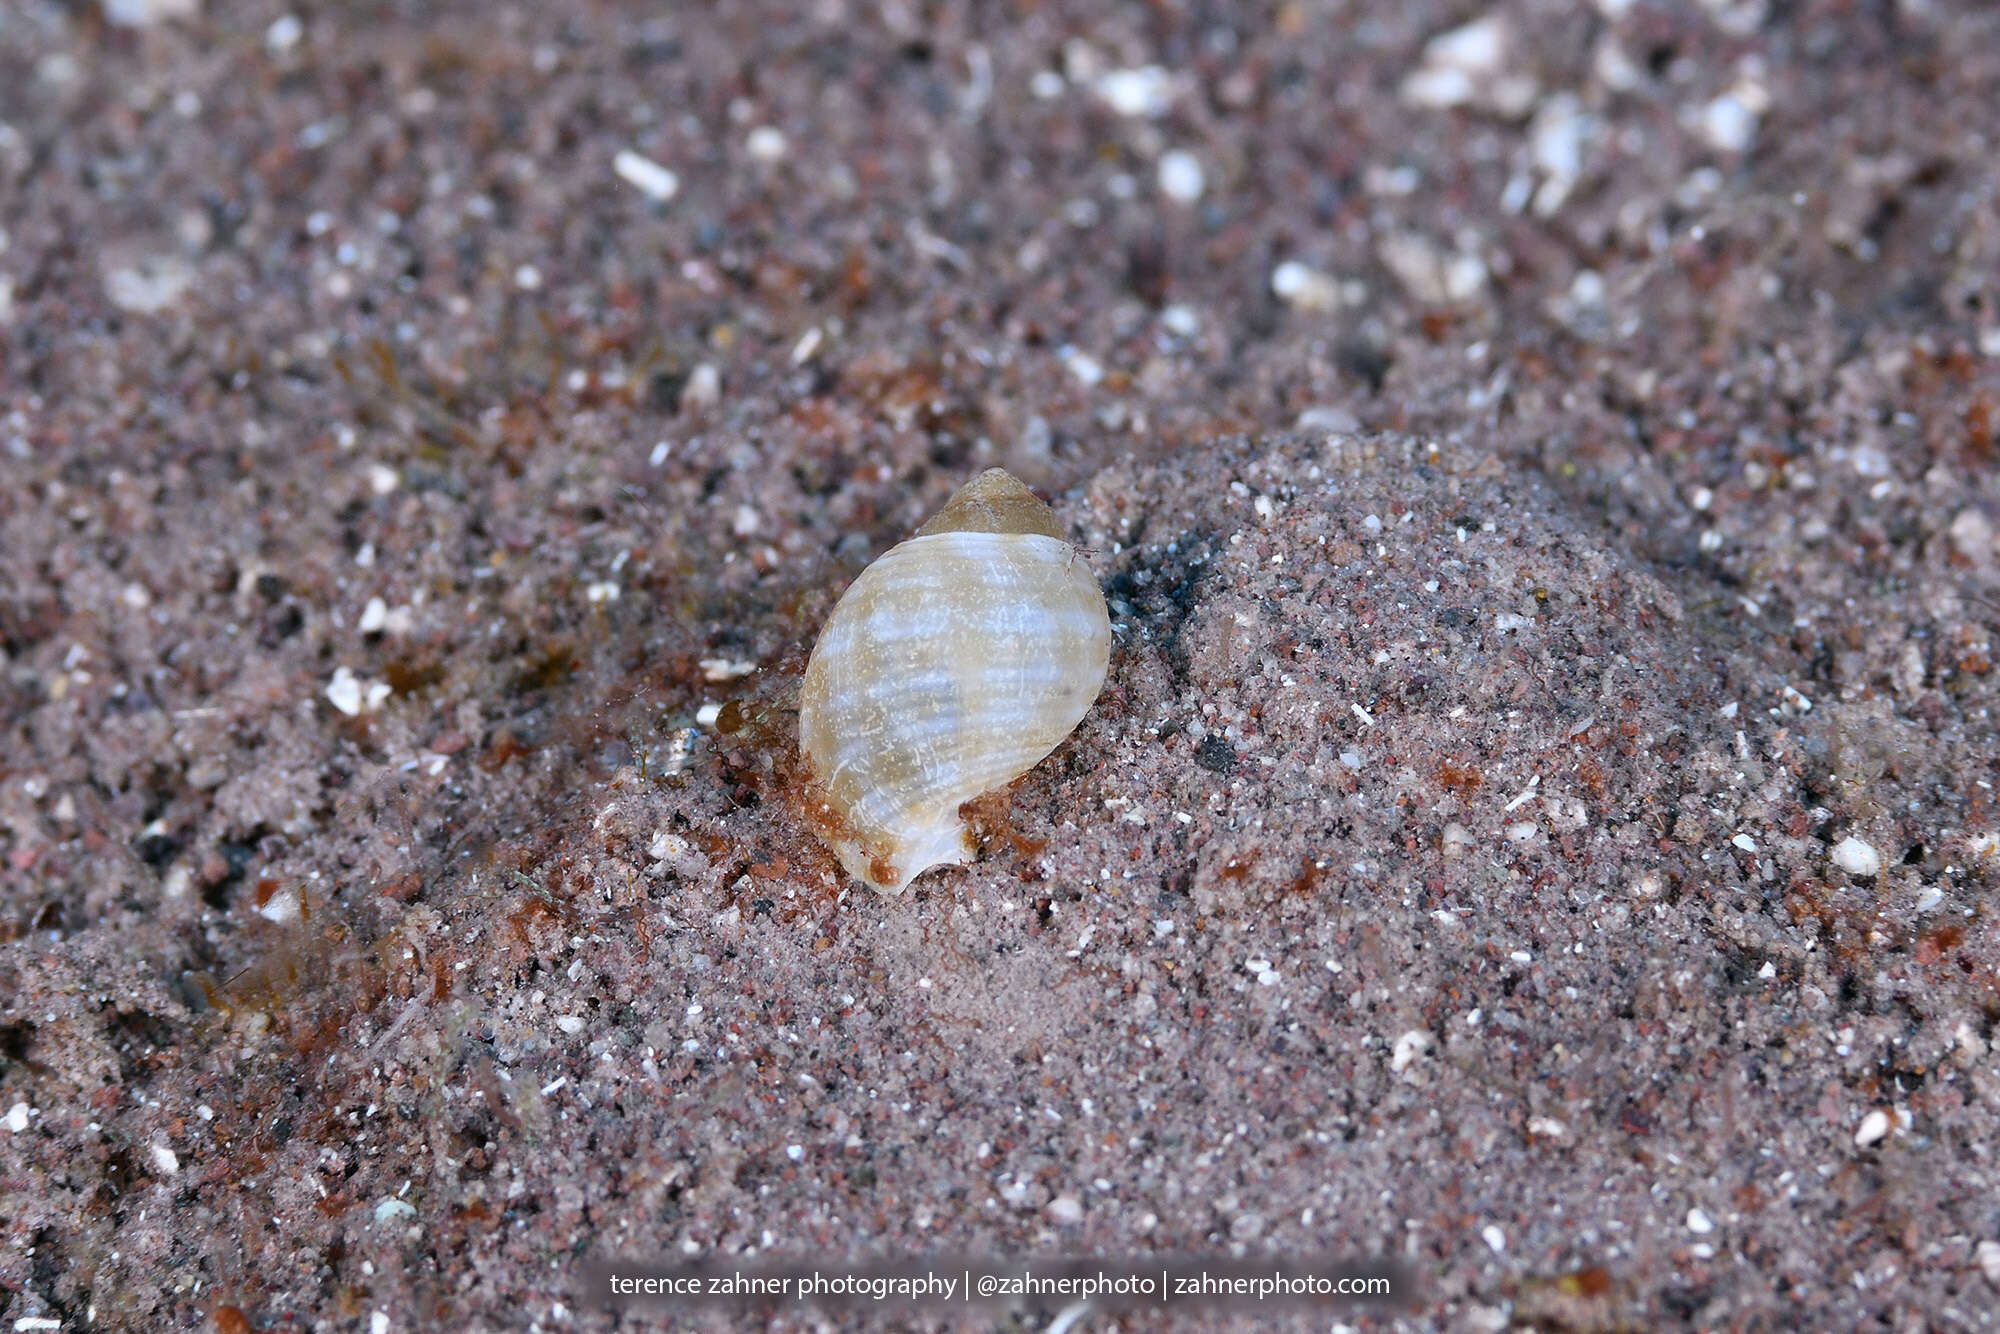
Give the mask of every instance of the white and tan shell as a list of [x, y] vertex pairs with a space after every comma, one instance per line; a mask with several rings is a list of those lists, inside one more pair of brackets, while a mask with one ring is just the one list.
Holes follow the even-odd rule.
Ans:
[[1107, 670], [1110, 634], [1106, 604], [1086, 563], [1063, 538], [1050, 510], [1005, 470], [991, 469], [965, 485], [929, 523], [867, 567], [839, 600], [813, 649], [800, 694], [800, 736], [816, 830], [851, 874], [883, 891], [899, 892], [927, 868], [970, 862], [977, 852], [958, 809], [964, 802], [1009, 784], [1054, 750], [1080, 722], [1099, 693]]

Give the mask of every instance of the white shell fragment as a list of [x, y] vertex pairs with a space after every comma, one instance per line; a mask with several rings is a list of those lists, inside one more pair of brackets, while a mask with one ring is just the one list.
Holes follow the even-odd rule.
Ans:
[[1055, 749], [1080, 722], [1102, 687], [1108, 664], [1110, 629], [1105, 601], [1086, 562], [1061, 536], [1050, 511], [1010, 474], [993, 468], [964, 486], [929, 524], [866, 568], [837, 603], [812, 653], [800, 693], [800, 733], [816, 830], [853, 876], [887, 892], [898, 892], [929, 867], [971, 862], [977, 851], [958, 811], [963, 802], [1011, 783]]
[[1880, 874], [1882, 863], [1880, 853], [1869, 843], [1850, 834], [1832, 848], [1832, 858], [1836, 864], [1850, 875], [1859, 878], [1869, 878]]
[[656, 202], [664, 203], [670, 200], [678, 193], [680, 182], [677, 174], [669, 168], [630, 149], [622, 149], [614, 156], [612, 166], [617, 176]]

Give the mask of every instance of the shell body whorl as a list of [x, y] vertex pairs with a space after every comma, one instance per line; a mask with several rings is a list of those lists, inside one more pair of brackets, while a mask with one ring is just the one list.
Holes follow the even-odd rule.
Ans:
[[[1014, 479], [995, 469], [970, 483], [919, 535], [894, 547], [862, 572], [838, 602], [812, 652], [800, 694], [800, 738], [824, 838], [851, 875], [894, 893], [931, 865], [967, 863], [976, 852], [958, 811], [961, 803], [1014, 781], [1057, 747], [1080, 722], [1101, 688], [1108, 662], [1110, 631], [1105, 602], [1086, 564], [1056, 532], [1052, 514]], [[969, 523], [992, 523], [997, 492], [999, 521], [1017, 530], [997, 532], [958, 526], [955, 510]], [[963, 502], [977, 487], [984, 490], [966, 518]]]

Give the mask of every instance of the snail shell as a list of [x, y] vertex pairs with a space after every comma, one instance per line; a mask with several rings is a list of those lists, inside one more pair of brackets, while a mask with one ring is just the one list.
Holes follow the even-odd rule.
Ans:
[[977, 851], [958, 811], [962, 803], [1014, 781], [1058, 746], [1089, 711], [1107, 673], [1110, 633], [1106, 604], [1088, 567], [1063, 537], [1049, 508], [1006, 471], [992, 468], [965, 485], [929, 523], [867, 567], [840, 598], [813, 649], [801, 688], [799, 723], [815, 829], [851, 874], [883, 891], [899, 892], [928, 867], [971, 862]]

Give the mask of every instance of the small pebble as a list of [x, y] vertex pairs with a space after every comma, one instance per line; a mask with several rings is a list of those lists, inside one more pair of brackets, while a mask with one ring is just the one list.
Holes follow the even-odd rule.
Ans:
[[721, 389], [720, 375], [715, 366], [705, 362], [697, 365], [689, 376], [681, 396], [680, 405], [683, 409], [705, 411], [713, 408], [719, 402]]
[[1331, 277], [1296, 260], [1280, 262], [1272, 271], [1270, 285], [1273, 294], [1290, 305], [1301, 310], [1322, 312], [1334, 309], [1340, 304], [1340, 289]]
[[1996, 540], [1996, 526], [1978, 508], [1965, 508], [1954, 518], [1948, 530], [1952, 545], [1964, 556], [1976, 565], [1985, 565], [1994, 561], [1996, 554], [2000, 554], [2000, 540]]
[[1167, 70], [1158, 65], [1109, 71], [1096, 79], [1093, 89], [1099, 98], [1117, 114], [1130, 117], [1158, 118], [1170, 108], [1172, 96], [1172, 80]]
[[1479, 256], [1459, 251], [1447, 251], [1428, 238], [1413, 232], [1396, 232], [1385, 236], [1377, 246], [1377, 257], [1415, 299], [1430, 305], [1458, 305], [1475, 299], [1485, 291], [1488, 283], [1487, 265]]
[[344, 667], [337, 668], [323, 695], [334, 707], [347, 716], [357, 716], [363, 712], [378, 709], [393, 691], [385, 682], [363, 681], [355, 676], [350, 668]]
[[304, 34], [304, 25], [296, 15], [288, 13], [273, 21], [267, 28], [264, 37], [266, 49], [274, 55], [288, 51], [297, 45]]
[[1855, 1143], [1859, 1146], [1866, 1147], [1883, 1139], [1890, 1132], [1891, 1120], [1887, 1112], [1878, 1109], [1869, 1112], [1862, 1121], [1854, 1136]]
[[1879, 852], [1869, 843], [1850, 835], [1835, 845], [1831, 855], [1836, 864], [1850, 875], [1859, 878], [1871, 878], [1879, 874], [1882, 864]]
[[679, 190], [679, 178], [674, 171], [630, 149], [618, 151], [613, 160], [613, 170], [618, 177], [636, 188], [656, 202], [664, 203], [672, 199]]
[[1073, 348], [1064, 348], [1059, 355], [1072, 376], [1082, 385], [1089, 387], [1099, 384], [1104, 376], [1103, 367], [1097, 359]]
[[1350, 434], [1360, 429], [1361, 423], [1353, 413], [1343, 408], [1322, 405], [1307, 408], [1300, 412], [1294, 423], [1294, 429], [1301, 432], [1324, 432], [1338, 434]]
[[1529, 130], [1530, 145], [1535, 164], [1544, 174], [1545, 179], [1534, 195], [1533, 204], [1536, 216], [1547, 217], [1553, 215], [1567, 199], [1583, 171], [1585, 149], [1592, 124], [1576, 95], [1565, 93], [1548, 97], [1537, 110]]
[[1160, 321], [1163, 328], [1180, 338], [1193, 338], [1200, 330], [1200, 320], [1198, 314], [1191, 308], [1185, 305], [1176, 304], [1164, 307], [1160, 313]]
[[261, 917], [275, 924], [283, 925], [299, 921], [302, 915], [299, 897], [296, 889], [288, 886], [273, 892], [257, 910]]
[[1491, 14], [1432, 38], [1424, 47], [1420, 64], [1403, 79], [1398, 91], [1404, 104], [1425, 109], [1444, 109], [1472, 105], [1508, 118], [1524, 116], [1533, 106], [1539, 90], [1533, 75], [1509, 68], [1509, 56], [1515, 44], [1513, 32], [1505, 17]]
[[1754, 138], [1758, 124], [1758, 116], [1736, 92], [1732, 91], [1714, 99], [1701, 109], [1697, 124], [1702, 137], [1713, 147], [1724, 152], [1740, 153], [1749, 147]]
[[104, 292], [113, 305], [124, 311], [140, 314], [157, 314], [175, 304], [187, 291], [195, 280], [195, 271], [179, 258], [169, 255], [153, 255], [107, 270], [104, 275]]
[[796, 367], [805, 365], [816, 355], [824, 340], [824, 334], [821, 328], [816, 325], [808, 328], [795, 343], [790, 354], [790, 364]]
[[103, 7], [104, 19], [113, 26], [146, 27], [173, 18], [190, 17], [200, 12], [199, 0], [105, 0]]
[[375, 1225], [382, 1226], [397, 1221], [415, 1217], [416, 1213], [415, 1207], [402, 1200], [393, 1198], [385, 1198], [377, 1203], [373, 1211]]
[[1986, 1240], [1980, 1242], [1976, 1250], [1977, 1261], [1987, 1281], [1995, 1287], [2000, 1289], [2000, 1241]]
[[1158, 184], [1163, 193], [1180, 203], [1191, 204], [1199, 200], [1205, 189], [1205, 176], [1200, 162], [1193, 154], [1182, 150], [1170, 150], [1161, 156], [1158, 166]]

